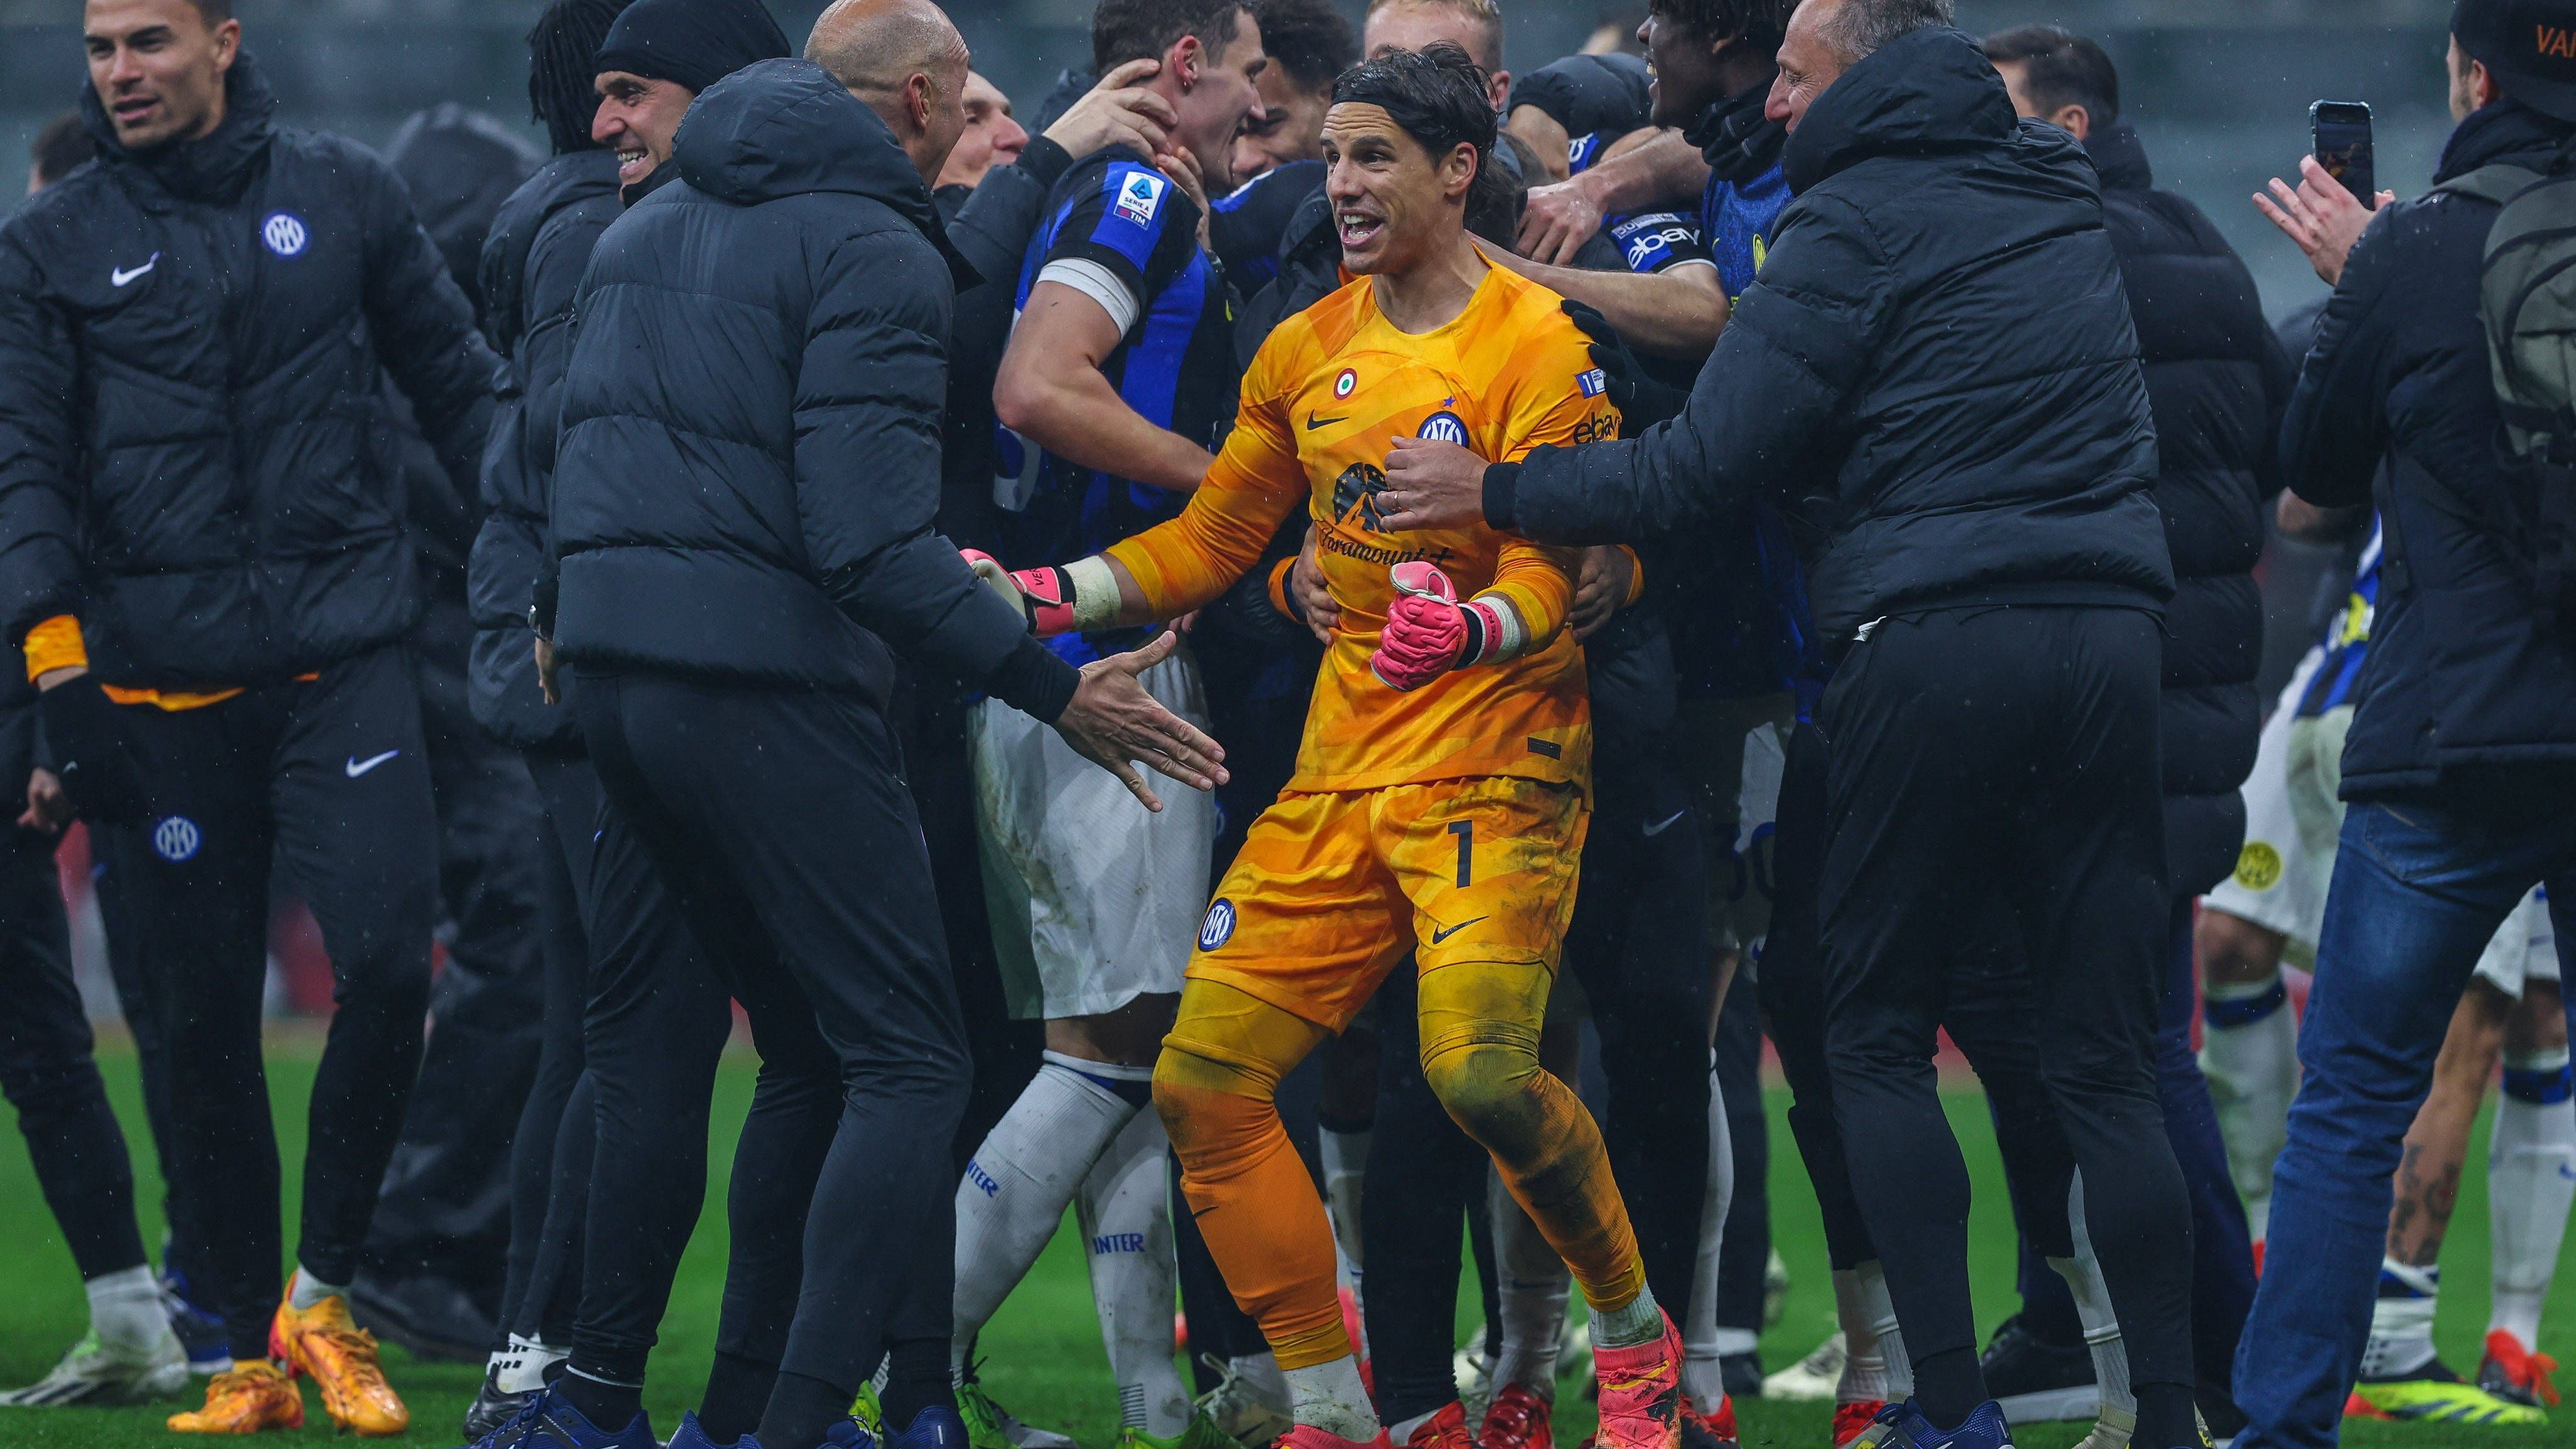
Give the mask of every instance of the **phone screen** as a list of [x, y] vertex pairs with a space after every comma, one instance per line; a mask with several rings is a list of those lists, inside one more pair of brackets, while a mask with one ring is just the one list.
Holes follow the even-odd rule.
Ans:
[[2365, 102], [2318, 101], [2311, 106], [2314, 154], [2319, 163], [2367, 208], [2373, 205], [2375, 192], [2371, 110]]

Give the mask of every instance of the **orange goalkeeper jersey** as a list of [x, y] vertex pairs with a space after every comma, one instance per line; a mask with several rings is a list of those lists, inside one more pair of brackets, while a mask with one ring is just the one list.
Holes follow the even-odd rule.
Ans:
[[[1618, 421], [1579, 332], [1561, 312], [1559, 293], [1494, 265], [1457, 318], [1426, 334], [1400, 332], [1376, 308], [1371, 280], [1356, 280], [1275, 328], [1244, 378], [1236, 427], [1181, 515], [1109, 548], [1163, 618], [1175, 617], [1210, 602], [1257, 561], [1279, 525], [1302, 501], [1317, 532], [1324, 576], [1341, 613], [1315, 689], [1291, 791], [1337, 791], [1496, 774], [1588, 783], [1590, 738], [1584, 670], [1578, 646], [1565, 627], [1579, 551], [1545, 547], [1484, 527], [1388, 532], [1378, 522], [1384, 463], [1395, 437], [1416, 436], [1461, 443], [1489, 460], [1516, 461], [1540, 444], [1573, 444], [1616, 437]], [[1368, 668], [1391, 598], [1390, 566], [1418, 558], [1438, 564], [1465, 598], [1488, 592], [1508, 597], [1535, 642], [1513, 659], [1455, 670], [1410, 693], [1390, 689]]]

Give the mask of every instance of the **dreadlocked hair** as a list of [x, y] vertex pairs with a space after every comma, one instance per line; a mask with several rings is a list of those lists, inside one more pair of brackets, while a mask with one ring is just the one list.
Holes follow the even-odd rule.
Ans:
[[555, 154], [595, 148], [590, 132], [598, 103], [595, 58], [612, 23], [630, 0], [552, 0], [526, 36], [530, 51], [528, 92], [533, 118], [546, 128]]

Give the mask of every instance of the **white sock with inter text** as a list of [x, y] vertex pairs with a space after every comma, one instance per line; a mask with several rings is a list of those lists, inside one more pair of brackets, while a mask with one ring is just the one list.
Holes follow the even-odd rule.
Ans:
[[1174, 1361], [1173, 1320], [1177, 1272], [1169, 1204], [1168, 1141], [1158, 1113], [1138, 1111], [1099, 1157], [1081, 1186], [1076, 1215], [1087, 1249], [1095, 1305], [1121, 1405], [1122, 1424], [1165, 1439], [1180, 1433], [1190, 1420], [1190, 1404]]
[[1111, 1086], [1142, 1070], [1083, 1060], [1048, 1050], [1037, 1074], [976, 1150], [957, 1189], [952, 1367], [961, 1370], [979, 1331], [1028, 1270], [1060, 1225], [1063, 1215], [1095, 1161], [1140, 1108]]

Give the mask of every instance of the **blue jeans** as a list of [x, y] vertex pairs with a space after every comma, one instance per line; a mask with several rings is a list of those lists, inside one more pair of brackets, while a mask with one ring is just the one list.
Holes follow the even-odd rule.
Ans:
[[2289, 1115], [2288, 1142], [2277, 1163], [2265, 1269], [2239, 1350], [2234, 1388], [2251, 1422], [2238, 1449], [2333, 1446], [2370, 1322], [2402, 1139], [2423, 1100], [2451, 1017], [2480, 952], [2520, 897], [2537, 882], [2547, 882], [2562, 939], [2576, 923], [2576, 805], [2555, 785], [2471, 801], [2452, 791], [2352, 804], [2342, 828], [2299, 1048], [2305, 1078]]

